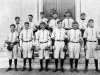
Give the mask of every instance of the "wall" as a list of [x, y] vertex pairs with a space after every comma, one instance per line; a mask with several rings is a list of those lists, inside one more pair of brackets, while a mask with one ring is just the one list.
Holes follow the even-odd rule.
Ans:
[[81, 0], [81, 12], [85, 12], [87, 16], [87, 19], [92, 19], [90, 18], [94, 19], [95, 23], [95, 27], [100, 30], [100, 0]]

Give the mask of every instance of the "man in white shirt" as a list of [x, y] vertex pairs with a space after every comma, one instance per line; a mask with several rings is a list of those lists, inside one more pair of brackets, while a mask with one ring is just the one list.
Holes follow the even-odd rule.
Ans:
[[96, 50], [98, 46], [98, 39], [100, 38], [98, 30], [95, 28], [94, 27], [94, 21], [95, 20], [91, 19], [88, 21], [89, 27], [85, 30], [84, 35], [84, 39], [85, 37], [87, 41], [86, 46], [87, 47], [86, 50], [87, 48], [86, 53], [86, 57], [85, 64], [85, 68], [84, 72], [85, 72], [89, 71], [87, 70], [90, 57], [91, 57], [91, 52], [93, 55], [96, 69], [94, 70], [100, 73], [100, 70], [98, 68], [98, 51]]
[[65, 18], [62, 22], [63, 28], [66, 30], [70, 30], [72, 28], [72, 24], [74, 21], [71, 17], [71, 13], [70, 12], [66, 12], [65, 16], [67, 16]]
[[[23, 29], [23, 27], [20, 23], [20, 17], [16, 16], [15, 19], [16, 24], [15, 22], [16, 27], [16, 31], [18, 32], [18, 39], [20, 34], [20, 33]], [[23, 58], [23, 55], [21, 51], [21, 58]], [[18, 50], [19, 48], [20, 43], [18, 46]]]
[[7, 44], [7, 50], [9, 62], [9, 67], [6, 71], [12, 70], [11, 65], [12, 67], [12, 59], [14, 59], [15, 69], [15, 71], [18, 71], [17, 66], [17, 62], [18, 48], [18, 44], [14, 42], [17, 42], [18, 40], [18, 32], [16, 32], [16, 28], [15, 30], [16, 27], [15, 24], [11, 24], [10, 27], [11, 31], [7, 36], [7, 40], [5, 41]]
[[79, 28], [81, 31], [84, 43], [84, 48], [85, 50], [86, 40], [83, 36], [84, 32], [88, 26], [88, 24], [86, 18], [86, 14], [85, 13], [81, 13], [80, 17]]
[[59, 22], [58, 15], [59, 14], [55, 13], [53, 15], [53, 19], [51, 19], [49, 23], [49, 27], [51, 28], [51, 33], [55, 28], [59, 27], [57, 25], [58, 20]]
[[16, 31], [20, 34], [20, 33], [23, 28], [22, 24], [21, 26], [20, 23], [20, 17], [16, 16], [18, 17], [15, 17], [15, 19], [16, 25], [15, 23], [16, 27]]
[[33, 31], [29, 28], [29, 22], [25, 22], [24, 25], [25, 25], [25, 29], [24, 29], [21, 31], [19, 39], [20, 39], [20, 45], [23, 51], [23, 67], [22, 71], [25, 71], [26, 69], [26, 60], [28, 57], [29, 63], [29, 67], [28, 71], [32, 71], [31, 63], [32, 53], [32, 47], [34, 44], [34, 40], [32, 39], [34, 39], [33, 35]]
[[49, 50], [46, 50], [46, 48], [49, 48], [51, 44], [50, 38], [50, 34], [48, 30], [45, 29], [46, 25], [45, 22], [41, 22], [40, 25], [40, 30], [37, 31], [36, 36], [36, 41], [39, 48], [40, 48], [39, 53], [40, 64], [40, 68], [39, 71], [42, 71], [43, 69], [43, 57], [46, 61], [45, 71], [48, 71], [49, 55]]
[[[80, 43], [81, 39], [82, 41], [81, 32], [78, 28], [78, 24], [75, 20], [75, 23], [74, 21], [72, 27], [73, 27], [70, 31], [69, 29], [68, 36], [69, 43], [68, 46], [69, 50], [70, 64], [70, 68], [71, 66], [70, 72], [76, 71], [74, 72], [79, 72], [77, 68], [78, 64], [78, 62], [80, 51], [81, 46]], [[75, 57], [75, 69], [73, 69], [73, 61]]]
[[45, 12], [41, 11], [43, 12], [40, 12], [40, 18], [37, 22], [36, 25], [39, 26], [41, 22], [45, 22], [47, 27], [48, 21], [48, 20], [45, 16]]
[[61, 63], [61, 70], [60, 68], [61, 72], [64, 72], [63, 66], [64, 62], [65, 54], [64, 50], [63, 50], [65, 45], [65, 41], [64, 43], [65, 38], [67, 38], [65, 29], [63, 29], [62, 25], [62, 21], [58, 21], [58, 23], [57, 21], [58, 27], [54, 29], [52, 34], [51, 37], [51, 38], [55, 40], [54, 46], [55, 50], [54, 51], [55, 65], [56, 66], [54, 72], [58, 71], [58, 63], [59, 55], [60, 53]]

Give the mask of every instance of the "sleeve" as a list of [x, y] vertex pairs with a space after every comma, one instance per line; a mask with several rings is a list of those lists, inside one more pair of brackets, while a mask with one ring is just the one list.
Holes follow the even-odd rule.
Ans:
[[62, 23], [62, 27], [65, 28], [65, 21], [63, 19]]
[[22, 46], [23, 35], [23, 31], [21, 31], [20, 34], [19, 38], [20, 42], [20, 46]]
[[96, 35], [98, 40], [99, 38], [100, 40], [100, 32], [97, 30]]
[[48, 46], [52, 45], [51, 44], [50, 33], [48, 30]]
[[51, 38], [54, 39], [55, 37], [55, 28], [51, 35]]
[[71, 29], [74, 21], [74, 20], [72, 18]]
[[87, 29], [84, 31], [83, 38], [87, 38], [88, 35], [87, 30]]
[[39, 45], [39, 29], [35, 34], [35, 43], [38, 47]]
[[70, 39], [70, 29], [67, 34], [67, 37], [69, 41]]
[[49, 25], [49, 27], [52, 27], [52, 20], [50, 20]]

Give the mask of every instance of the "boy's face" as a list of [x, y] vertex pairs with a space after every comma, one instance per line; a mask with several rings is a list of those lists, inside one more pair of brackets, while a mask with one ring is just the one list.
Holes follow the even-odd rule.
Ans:
[[34, 18], [31, 16], [28, 17], [30, 21], [31, 20]]
[[28, 30], [29, 28], [29, 24], [25, 24], [25, 29]]
[[41, 18], [44, 18], [45, 17], [44, 14], [40, 14]]
[[11, 31], [15, 31], [15, 26], [12, 26], [10, 27]]
[[75, 31], [78, 27], [78, 24], [73, 24], [73, 28]]
[[85, 19], [86, 15], [84, 13], [82, 16], [81, 14], [81, 19]]
[[54, 19], [58, 18], [58, 16], [59, 15], [55, 14], [53, 15]]
[[94, 21], [91, 21], [87, 24], [89, 24], [89, 27], [93, 28], [94, 26]]
[[46, 26], [43, 24], [42, 25], [41, 23], [40, 28], [44, 30]]
[[17, 22], [15, 23], [19, 23], [20, 19], [17, 18], [15, 21]]
[[67, 13], [65, 14], [67, 18], [70, 18], [71, 14], [69, 13]]
[[58, 28], [61, 29], [62, 27], [62, 22], [59, 22], [58, 24]]

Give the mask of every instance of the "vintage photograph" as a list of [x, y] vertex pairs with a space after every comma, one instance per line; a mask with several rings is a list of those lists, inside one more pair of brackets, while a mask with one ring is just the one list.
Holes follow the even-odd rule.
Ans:
[[0, 75], [100, 75], [100, 0], [0, 0]]

